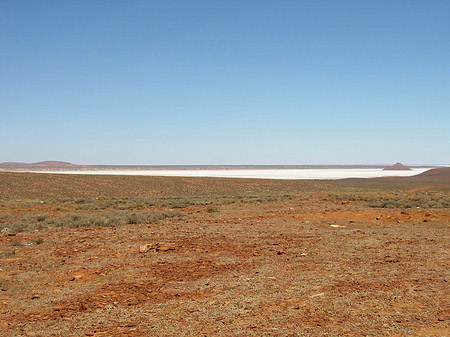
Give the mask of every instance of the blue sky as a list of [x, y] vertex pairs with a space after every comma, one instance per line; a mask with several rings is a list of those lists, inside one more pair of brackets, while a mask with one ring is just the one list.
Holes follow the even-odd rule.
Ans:
[[385, 164], [399, 161], [411, 164], [449, 164], [450, 157], [450, 1], [209, 1], [0, 1], [0, 161], [20, 161], [61, 160], [89, 164]]

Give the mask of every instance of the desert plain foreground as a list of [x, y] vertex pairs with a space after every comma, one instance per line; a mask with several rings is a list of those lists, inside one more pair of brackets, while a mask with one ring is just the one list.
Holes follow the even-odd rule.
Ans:
[[171, 177], [66, 175], [0, 172], [0, 336], [303, 336], [450, 336], [450, 181], [448, 169], [439, 169], [433, 173], [412, 177], [334, 180], [283, 180]]

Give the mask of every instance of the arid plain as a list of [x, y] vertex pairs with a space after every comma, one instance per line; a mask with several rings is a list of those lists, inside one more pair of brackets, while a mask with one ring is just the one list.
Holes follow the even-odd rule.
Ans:
[[0, 172], [0, 336], [443, 336], [450, 336], [450, 175], [447, 169], [436, 169], [430, 173], [414, 177], [309, 181], [291, 180], [69, 175]]

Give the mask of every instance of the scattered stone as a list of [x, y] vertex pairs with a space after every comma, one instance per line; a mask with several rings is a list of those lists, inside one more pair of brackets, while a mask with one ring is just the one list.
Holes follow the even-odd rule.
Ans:
[[165, 251], [175, 250], [175, 247], [171, 245], [172, 246], [164, 246], [158, 247], [157, 246], [156, 251], [162, 251], [167, 252]]
[[337, 228], [344, 228], [347, 226], [339, 225], [330, 225], [330, 227]]
[[34, 299], [39, 299], [40, 297], [40, 295], [39, 294], [35, 294], [31, 296], [32, 301]]
[[140, 250], [141, 253], [145, 253], [151, 250], [152, 250], [156, 249], [156, 245], [154, 244], [144, 244], [146, 245], [141, 245], [139, 250]]
[[320, 293], [310, 296], [311, 298], [320, 297], [324, 296], [326, 294], [324, 293]]
[[151, 243], [147, 244], [140, 246], [139, 250], [141, 253], [145, 253], [151, 251], [156, 251], [156, 252], [160, 251], [164, 252], [168, 251], [175, 250], [175, 246], [174, 244], [166, 243]]
[[441, 322], [444, 321], [449, 321], [450, 319], [450, 310], [449, 310], [441, 312], [438, 316], [437, 319], [437, 320]]
[[277, 250], [277, 255], [281, 255], [284, 254], [284, 251], [280, 251], [282, 250], [278, 251]]
[[385, 256], [384, 259], [385, 262], [390, 263], [397, 263], [400, 261], [397, 258], [389, 256]]

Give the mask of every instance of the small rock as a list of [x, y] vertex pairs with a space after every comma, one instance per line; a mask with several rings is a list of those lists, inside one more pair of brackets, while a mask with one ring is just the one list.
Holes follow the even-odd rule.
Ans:
[[141, 248], [139, 249], [141, 253], [145, 253], [151, 251], [156, 251], [156, 252], [160, 251], [164, 252], [168, 251], [175, 250], [175, 246], [174, 244], [166, 243], [148, 243], [150, 244], [146, 244], [139, 247]]
[[173, 246], [160, 246], [162, 247], [158, 247], [157, 246], [156, 251], [160, 251], [167, 252], [165, 251], [175, 250], [175, 247]]
[[85, 332], [85, 336], [94, 336], [94, 333], [90, 331], [86, 331], [88, 332]]
[[397, 258], [389, 256], [385, 256], [384, 259], [385, 262], [390, 263], [397, 263], [400, 261]]
[[141, 245], [139, 250], [140, 250], [141, 253], [145, 253], [151, 250], [157, 249], [156, 248], [158, 244], [152, 244], [154, 243], [150, 244]]
[[277, 255], [281, 255], [284, 254], [284, 251], [280, 251], [282, 250], [278, 251], [277, 250]]
[[441, 316], [440, 314], [437, 318], [438, 321], [446, 321], [450, 320], [450, 314], [447, 315], [443, 314]]

